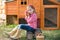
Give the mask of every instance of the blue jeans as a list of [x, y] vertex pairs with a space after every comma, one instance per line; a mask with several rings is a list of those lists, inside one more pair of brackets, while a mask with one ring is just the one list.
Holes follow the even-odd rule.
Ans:
[[31, 27], [27, 24], [20, 24], [18, 27], [18, 29], [23, 29], [27, 31], [35, 32], [35, 29]]

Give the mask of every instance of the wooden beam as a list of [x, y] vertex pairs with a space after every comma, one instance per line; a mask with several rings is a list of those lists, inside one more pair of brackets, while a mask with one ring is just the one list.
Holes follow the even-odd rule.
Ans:
[[49, 0], [49, 1], [54, 3], [60, 5], [60, 2], [58, 2], [55, 0]]
[[47, 19], [52, 22], [52, 23], [57, 24], [55, 21], [47, 17], [44, 17]]

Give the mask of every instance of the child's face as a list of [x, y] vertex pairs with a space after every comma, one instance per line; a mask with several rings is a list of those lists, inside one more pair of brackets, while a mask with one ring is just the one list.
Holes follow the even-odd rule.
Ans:
[[31, 10], [31, 7], [29, 6], [27, 6], [27, 10]]
[[29, 6], [27, 6], [27, 9], [30, 14], [32, 14], [34, 10]]

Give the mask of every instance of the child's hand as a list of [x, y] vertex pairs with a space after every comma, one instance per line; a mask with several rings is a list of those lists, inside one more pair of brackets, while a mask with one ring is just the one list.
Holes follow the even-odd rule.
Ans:
[[29, 12], [25, 12], [27, 13], [25, 14], [27, 17], [31, 15], [30, 14]]

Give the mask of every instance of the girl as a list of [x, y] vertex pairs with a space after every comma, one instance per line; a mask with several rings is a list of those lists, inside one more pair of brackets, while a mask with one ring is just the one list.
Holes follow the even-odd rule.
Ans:
[[26, 20], [28, 24], [20, 24], [16, 27], [10, 32], [8, 32], [8, 35], [12, 38], [16, 38], [14, 39], [20, 38], [19, 35], [21, 33], [21, 29], [23, 29], [27, 31], [29, 31], [33, 33], [34, 33], [37, 27], [37, 18], [36, 14], [35, 9], [32, 5], [28, 5], [30, 6], [27, 6], [27, 9], [25, 13], [25, 20]]

